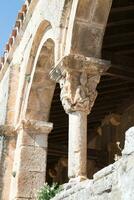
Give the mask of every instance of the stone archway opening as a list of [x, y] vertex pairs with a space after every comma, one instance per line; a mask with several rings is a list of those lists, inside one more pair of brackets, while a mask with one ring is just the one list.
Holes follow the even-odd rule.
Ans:
[[48, 121], [49, 117], [50, 107], [51, 109], [51, 104], [55, 87], [55, 83], [50, 79], [49, 73], [52, 68], [54, 64], [54, 44], [52, 40], [50, 39], [48, 39], [45, 43], [42, 48], [36, 65], [36, 69], [34, 75], [32, 84], [29, 97], [26, 115], [26, 119], [30, 119], [44, 121]]
[[91, 128], [93, 127], [93, 136], [90, 140], [89, 147], [93, 146], [95, 143], [100, 148], [107, 154], [107, 159], [103, 166], [99, 167], [103, 167], [114, 162], [117, 159], [119, 159], [122, 153], [121, 152], [124, 146], [125, 137], [124, 133], [134, 124], [133, 117], [134, 101], [133, 103], [134, 93], [134, 89], [133, 85], [134, 79], [134, 73], [133, 69], [134, 61], [133, 55], [134, 51], [134, 45], [131, 41], [131, 37], [134, 37], [134, 21], [133, 10], [134, 2], [130, 1], [124, 0], [119, 1], [113, 0], [113, 2], [109, 15], [103, 40], [102, 49], [102, 59], [109, 60], [111, 61], [111, 65], [107, 72], [102, 75], [100, 82], [97, 87], [98, 95], [88, 121]]
[[51, 133], [48, 138], [48, 149], [47, 168], [47, 175], [46, 179], [49, 184], [53, 183], [51, 182], [56, 182], [60, 184], [62, 184], [68, 182], [68, 116], [65, 112], [62, 106], [62, 104], [60, 98], [60, 88], [59, 84], [56, 84], [56, 86], [52, 102], [51, 108], [49, 122], [50, 120], [53, 124], [53, 129]]
[[[47, 151], [48, 141], [48, 135], [52, 130], [53, 124], [49, 122], [49, 114], [51, 106], [51, 102], [52, 100], [55, 87], [55, 82], [50, 79], [49, 73], [52, 68], [54, 64], [54, 43], [52, 39], [48, 39], [43, 45], [38, 58], [33, 78], [28, 100], [26, 112], [25, 117], [18, 128], [18, 136], [17, 141], [16, 150], [13, 169], [15, 174], [14, 178], [12, 180], [11, 198], [15, 199], [20, 197], [26, 199], [34, 199], [36, 196], [38, 190], [42, 187], [45, 182], [46, 178]], [[28, 84], [30, 81], [30, 75], [26, 77]]]

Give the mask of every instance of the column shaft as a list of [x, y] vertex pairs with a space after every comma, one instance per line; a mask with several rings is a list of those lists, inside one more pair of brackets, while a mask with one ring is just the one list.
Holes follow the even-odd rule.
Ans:
[[69, 178], [83, 177], [83, 178], [87, 176], [86, 166], [87, 160], [87, 114], [84, 112], [79, 112], [79, 111], [77, 112], [69, 113], [69, 153], [68, 170], [68, 174]]

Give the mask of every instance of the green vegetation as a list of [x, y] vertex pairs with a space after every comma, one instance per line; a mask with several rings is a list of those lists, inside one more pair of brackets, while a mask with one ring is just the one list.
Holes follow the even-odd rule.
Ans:
[[52, 199], [55, 195], [61, 191], [61, 185], [60, 187], [57, 183], [53, 183], [50, 187], [48, 184], [45, 184], [39, 191], [37, 197], [38, 200], [48, 200]]

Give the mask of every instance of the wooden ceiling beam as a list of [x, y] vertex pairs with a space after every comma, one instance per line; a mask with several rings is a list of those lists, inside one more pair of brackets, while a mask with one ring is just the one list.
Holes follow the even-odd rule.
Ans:
[[[98, 90], [99, 94], [103, 95], [106, 94], [106, 95], [113, 94], [117, 92], [124, 91], [122, 92], [126, 92], [127, 91], [132, 93], [133, 92], [134, 94], [134, 86], [132, 83], [131, 85], [122, 87], [118, 87], [112, 88], [112, 86], [110, 90]], [[116, 74], [115, 75], [116, 77]]]
[[134, 78], [130, 75], [130, 77], [124, 74], [120, 74], [122, 73], [118, 74], [118, 73], [113, 71], [114, 70], [111, 70], [109, 71], [104, 74], [109, 75], [110, 75], [123, 80], [126, 80], [134, 82]]
[[[55, 156], [64, 157], [68, 157], [68, 151], [67, 147], [59, 145], [59, 144], [55, 145], [48, 145], [48, 158], [49, 160], [49, 156]], [[106, 152], [94, 149], [87, 149], [87, 155], [88, 159], [94, 160], [98, 160], [100, 158], [107, 158], [107, 154]]]
[[111, 14], [114, 13], [120, 14], [118, 13], [120, 12], [133, 11], [134, 11], [134, 5], [125, 5], [127, 6], [119, 7], [113, 7], [111, 10]]
[[101, 78], [101, 82], [107, 82], [117, 80], [115, 77], [111, 77], [110, 75], [104, 76], [106, 75], [102, 75]]
[[117, 34], [113, 35], [105, 35], [103, 42], [104, 45], [109, 43], [112, 42], [114, 43], [119, 41], [128, 40], [133, 40], [134, 34], [134, 32], [123, 33], [117, 32]]
[[134, 57], [129, 56], [120, 54], [117, 53], [119, 52], [114, 53], [105, 51], [103, 51], [103, 57], [106, 59], [110, 60], [112, 64], [110, 68], [108, 71], [112, 69], [111, 68], [114, 69], [120, 70], [126, 73], [126, 72], [130, 73], [130, 72], [134, 73]]
[[127, 24], [122, 25], [124, 26], [120, 25], [121, 26], [117, 25], [119, 26], [113, 26], [112, 29], [109, 25], [106, 29], [105, 34], [107, 36], [111, 35], [115, 35], [119, 33], [123, 33], [128, 34], [126, 33], [134, 32], [134, 26]]
[[116, 80], [116, 81], [107, 83], [108, 84], [99, 84], [97, 88], [98, 89], [108, 89], [112, 87], [116, 87], [123, 86], [131, 82], [127, 80], [120, 80], [122, 81]]
[[127, 48], [120, 48], [120, 49], [116, 51], [117, 56], [118, 55], [122, 54], [123, 55], [128, 55], [133, 53], [134, 56], [134, 46], [130, 47], [129, 45]]
[[103, 44], [103, 49], [112, 48], [112, 47], [116, 47], [120, 46], [120, 47], [124, 46], [128, 45], [126, 46], [134, 44], [134, 41], [132, 40], [128, 40], [130, 39], [126, 40], [128, 39], [124, 40], [120, 40], [117, 42], [115, 42], [111, 41]]
[[130, 25], [134, 24], [134, 19], [124, 19], [122, 20], [110, 22], [107, 24], [108, 25], [106, 26], [111, 28], [115, 26], [121, 26], [130, 24]]

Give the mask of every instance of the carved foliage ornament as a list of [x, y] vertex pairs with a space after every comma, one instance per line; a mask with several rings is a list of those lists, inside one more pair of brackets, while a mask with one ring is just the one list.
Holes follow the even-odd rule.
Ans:
[[73, 74], [73, 72], [68, 72], [66, 71], [62, 77], [59, 82], [60, 84], [61, 92], [60, 97], [64, 108], [67, 113], [77, 111], [83, 111], [89, 113], [91, 108], [92, 107], [97, 95], [96, 86], [99, 81], [100, 77], [98, 76], [88, 76], [86, 72], [80, 72], [76, 74], [78, 75]]
[[[92, 107], [97, 96], [97, 94], [96, 87], [100, 80], [100, 77], [102, 72], [102, 68], [98, 69], [95, 65], [95, 67], [90, 63], [90, 67], [87, 67], [87, 61], [86, 63], [86, 67], [82, 67], [84, 66], [84, 62], [81, 61], [81, 59], [79, 63], [77, 59], [75, 63], [75, 59], [70, 62], [70, 60], [69, 60], [68, 64], [66, 58], [65, 61], [67, 62], [63, 62], [52, 70], [50, 74], [51, 78], [55, 80], [57, 82], [59, 82], [61, 90], [60, 99], [61, 97], [62, 104], [66, 113], [69, 113], [77, 111], [83, 111], [89, 113]], [[71, 67], [70, 63], [74, 63], [73, 64], [73, 67]], [[78, 66], [79, 64], [80, 62], [80, 66]]]

